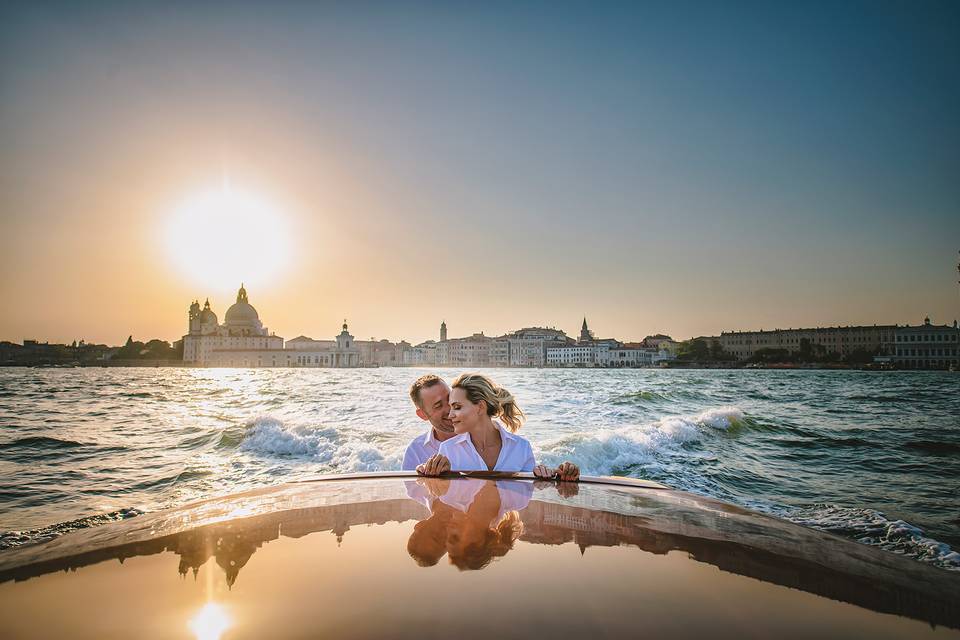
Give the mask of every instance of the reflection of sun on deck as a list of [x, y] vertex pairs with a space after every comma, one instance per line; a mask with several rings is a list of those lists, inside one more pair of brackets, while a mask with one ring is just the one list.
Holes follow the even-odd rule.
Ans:
[[[303, 572], [320, 557], [332, 573], [314, 578], [343, 584], [389, 571], [416, 585], [431, 575], [452, 590], [459, 584], [446, 574], [430, 574], [405, 552], [414, 526], [402, 523], [432, 521], [431, 541], [448, 546], [467, 533], [463, 525], [482, 511], [481, 530], [508, 509], [519, 510], [522, 532], [516, 542], [498, 552], [495, 573], [519, 589], [534, 562], [544, 573], [571, 561], [565, 553], [530, 554], [536, 546], [546, 551], [573, 543], [581, 549], [570, 579], [592, 585], [590, 597], [609, 604], [613, 588], [620, 599], [625, 579], [636, 583], [638, 598], [647, 569], [623, 575], [629, 557], [644, 562], [635, 552], [610, 566], [605, 552], [580, 558], [590, 548], [640, 549], [651, 557], [671, 558], [672, 573], [682, 590], [657, 582], [658, 598], [675, 599], [677, 603], [704, 598], [717, 599], [716, 588], [745, 576], [773, 585], [780, 585], [872, 610], [960, 629], [960, 576], [862, 545], [714, 501], [674, 491], [581, 484], [577, 495], [557, 493], [556, 485], [546, 484], [532, 492], [530, 483], [510, 481], [527, 492], [523, 502], [498, 505], [497, 491], [487, 491], [493, 481], [455, 480], [447, 486], [434, 484], [421, 502], [406, 497], [413, 480], [377, 479], [296, 484], [203, 503], [179, 512], [159, 513], [65, 537], [51, 544], [0, 554], [0, 589], [0, 595], [13, 584], [55, 572], [75, 570], [107, 561], [171, 552], [179, 556], [179, 574], [196, 573], [213, 557], [227, 587], [235, 587], [240, 572], [267, 543], [285, 539], [284, 552], [302, 558]], [[330, 531], [339, 545], [351, 528], [384, 524], [359, 536], [349, 550], [334, 548], [317, 556], [317, 538], [308, 534]], [[265, 552], [264, 560], [243, 584], [247, 592], [268, 588], [258, 583], [276, 557]], [[333, 567], [341, 553], [353, 558], [349, 577]], [[694, 567], [711, 565], [723, 571], [707, 579]], [[562, 628], [562, 618], [583, 614], [558, 610], [555, 625]], [[222, 519], [237, 510], [255, 515], [238, 519]], [[368, 585], [370, 599], [380, 602], [376, 584]], [[467, 482], [478, 483], [472, 490], [456, 493]], [[477, 500], [495, 501], [479, 510]], [[501, 489], [500, 500], [511, 498]], [[701, 576], [682, 581], [685, 574]]]

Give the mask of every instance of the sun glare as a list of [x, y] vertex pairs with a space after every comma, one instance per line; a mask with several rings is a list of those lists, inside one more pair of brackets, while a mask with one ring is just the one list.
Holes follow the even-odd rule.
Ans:
[[231, 619], [222, 605], [212, 602], [207, 602], [194, 616], [188, 623], [188, 627], [198, 640], [218, 640], [221, 636], [231, 625]]
[[169, 217], [166, 228], [166, 249], [174, 267], [193, 284], [212, 290], [241, 281], [254, 286], [271, 284], [286, 268], [291, 260], [292, 245], [286, 219], [277, 209], [259, 195], [226, 185], [193, 195], [175, 207]]

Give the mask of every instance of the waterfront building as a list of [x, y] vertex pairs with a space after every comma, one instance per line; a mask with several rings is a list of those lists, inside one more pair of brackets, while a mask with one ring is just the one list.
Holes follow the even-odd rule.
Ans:
[[235, 303], [226, 311], [224, 324], [220, 324], [207, 299], [202, 310], [197, 300], [192, 303], [188, 315], [188, 334], [183, 337], [183, 361], [198, 366], [227, 367], [360, 367], [360, 353], [345, 321], [340, 334], [333, 340], [315, 340], [302, 335], [284, 344], [283, 338], [272, 333], [262, 325], [257, 311], [249, 302], [247, 291], [241, 285]]
[[345, 319], [341, 331], [333, 340], [314, 340], [305, 336], [301, 336], [288, 342], [284, 351], [285, 358], [284, 363], [272, 366], [347, 368], [362, 366], [361, 351], [354, 338], [349, 332]]
[[316, 340], [302, 335], [290, 340], [286, 341], [285, 348], [289, 350], [327, 350], [336, 348], [336, 340]]
[[892, 361], [897, 368], [908, 369], [957, 369], [960, 364], [960, 330], [955, 319], [953, 325], [933, 325], [928, 316], [922, 325], [895, 327], [888, 360]]
[[772, 330], [724, 332], [717, 339], [725, 351], [739, 361], [749, 359], [760, 349], [781, 349], [793, 353], [799, 353], [804, 343], [809, 344], [812, 354], [821, 356], [833, 353], [844, 358], [856, 352], [885, 355], [894, 339], [895, 325], [874, 325], [868, 326], [824, 327], [800, 329], [776, 329]]
[[675, 359], [675, 356], [665, 349], [647, 346], [642, 343], [625, 343], [605, 351], [602, 355], [600, 361], [601, 366], [618, 368], [625, 367], [647, 367], [656, 366], [663, 361]]
[[188, 333], [183, 338], [183, 361], [203, 366], [283, 366], [283, 338], [270, 333], [261, 323], [257, 311], [249, 302], [246, 290], [241, 286], [234, 304], [227, 310], [224, 323], [220, 324], [207, 299], [202, 310], [197, 300], [191, 304], [188, 314]]
[[587, 343], [577, 343], [563, 346], [551, 346], [546, 349], [546, 365], [552, 367], [591, 367], [598, 366], [598, 353], [600, 350], [597, 346]]
[[450, 341], [446, 339], [436, 344], [435, 355], [435, 364], [442, 366], [448, 366], [450, 363], [450, 357], [449, 353], [450, 347]]
[[546, 356], [547, 348], [568, 345], [571, 341], [564, 332], [553, 328], [530, 327], [519, 330], [507, 337], [509, 352], [510, 366], [519, 367], [543, 367], [546, 363]]
[[393, 343], [386, 339], [376, 340], [372, 338], [368, 341], [355, 341], [360, 353], [360, 362], [362, 366], [398, 366], [402, 364], [403, 356], [403, 352], [411, 346], [403, 340], [398, 344]]
[[405, 351], [402, 356], [402, 364], [405, 366], [428, 366], [437, 364], [437, 343], [431, 339], [426, 342], [413, 346]]
[[490, 367], [490, 349], [493, 339], [486, 336], [481, 332], [468, 337], [449, 340], [445, 341], [446, 349], [446, 360], [443, 365], [459, 367]]
[[507, 335], [494, 337], [490, 343], [489, 358], [489, 365], [492, 367], [510, 367], [510, 344]]
[[673, 340], [672, 337], [664, 334], [655, 334], [653, 335], [647, 336], [640, 342], [644, 347], [653, 348], [660, 350], [664, 350], [675, 353], [680, 344], [679, 342]]

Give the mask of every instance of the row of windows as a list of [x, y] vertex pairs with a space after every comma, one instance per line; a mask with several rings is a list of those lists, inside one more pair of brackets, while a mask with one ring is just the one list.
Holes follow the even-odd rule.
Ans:
[[897, 342], [957, 342], [957, 334], [931, 334], [929, 335], [919, 335], [897, 336]]
[[903, 349], [897, 348], [897, 356], [957, 356], [957, 350], [948, 348], [944, 349]]

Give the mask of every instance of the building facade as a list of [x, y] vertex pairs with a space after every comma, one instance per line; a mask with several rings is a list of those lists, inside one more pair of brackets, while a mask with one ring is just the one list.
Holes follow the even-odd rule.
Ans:
[[567, 345], [572, 342], [563, 331], [551, 328], [530, 327], [519, 330], [507, 336], [509, 355], [509, 365], [513, 367], [543, 367], [546, 363], [547, 348]]
[[750, 331], [724, 332], [718, 337], [723, 350], [738, 360], [750, 360], [759, 349], [782, 349], [792, 353], [798, 353], [806, 340], [812, 351], [822, 355], [834, 353], [845, 358], [856, 351], [884, 355], [894, 340], [895, 325], [874, 325], [867, 326], [825, 327], [801, 329], [776, 329], [768, 331]]
[[428, 366], [437, 364], [437, 343], [431, 339], [425, 342], [411, 347], [405, 351], [402, 356], [402, 364], [405, 366]]
[[319, 368], [350, 368], [364, 366], [360, 346], [350, 333], [345, 319], [340, 333], [332, 340], [314, 340], [305, 336], [300, 336], [286, 343], [287, 364], [281, 366]]
[[220, 324], [207, 299], [202, 310], [197, 300], [191, 304], [188, 315], [188, 334], [183, 336], [183, 361], [203, 366], [283, 366], [283, 338], [269, 333], [260, 321], [256, 310], [249, 302], [246, 289], [241, 285], [234, 304], [227, 310], [224, 323]]
[[554, 346], [546, 348], [546, 364], [550, 367], [592, 367], [599, 366], [598, 361], [598, 356], [599, 348], [589, 343], [579, 343], [575, 344], [562, 346]]
[[933, 325], [928, 316], [922, 325], [896, 327], [889, 351], [889, 359], [898, 369], [960, 369], [960, 330], [955, 320], [953, 325]]
[[241, 286], [234, 304], [226, 311], [224, 324], [220, 324], [207, 299], [202, 310], [197, 300], [191, 304], [188, 315], [188, 333], [183, 338], [183, 361], [197, 366], [224, 367], [352, 367], [361, 366], [360, 353], [345, 321], [340, 334], [333, 340], [315, 340], [302, 335], [284, 344], [284, 339], [271, 333], [262, 324], [255, 308], [250, 304], [246, 290]]

